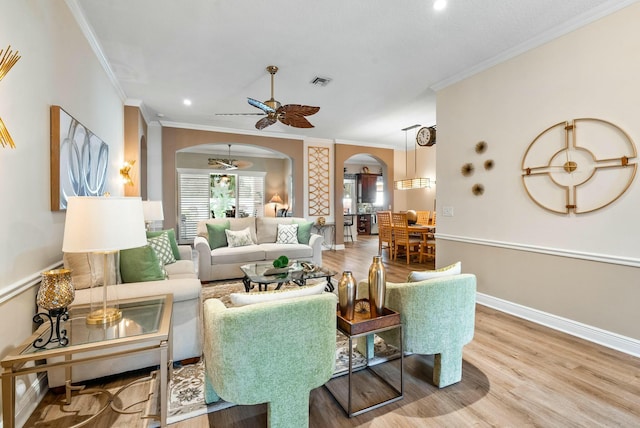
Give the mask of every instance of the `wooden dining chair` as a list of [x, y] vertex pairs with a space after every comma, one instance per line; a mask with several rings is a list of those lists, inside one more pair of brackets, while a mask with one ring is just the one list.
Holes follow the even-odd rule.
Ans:
[[432, 232], [422, 234], [422, 238], [420, 246], [420, 253], [419, 260], [421, 264], [423, 260], [423, 257], [428, 260], [431, 259], [435, 259], [436, 249], [436, 245], [434, 235]]
[[378, 224], [378, 236], [379, 240], [378, 253], [382, 256], [382, 250], [386, 248], [389, 253], [389, 259], [391, 260], [393, 257], [393, 235], [391, 215], [391, 211], [378, 211], [376, 215]]
[[422, 210], [423, 211], [416, 211], [417, 217], [417, 224], [424, 225], [428, 225], [430, 220], [430, 216], [431, 212]]
[[408, 226], [407, 215], [406, 213], [392, 213], [393, 235], [393, 260], [396, 260], [400, 248], [404, 248], [407, 260], [407, 264], [409, 264], [412, 255], [418, 255], [419, 257], [421, 239], [410, 234]]

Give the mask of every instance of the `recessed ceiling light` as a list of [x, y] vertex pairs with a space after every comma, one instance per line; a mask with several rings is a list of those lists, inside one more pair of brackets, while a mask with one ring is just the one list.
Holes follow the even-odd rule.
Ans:
[[185, 106], [190, 106], [192, 103], [190, 99], [185, 99], [184, 98], [183, 103]]
[[433, 6], [434, 9], [438, 11], [442, 10], [446, 7], [447, 3], [447, 1], [445, 0], [435, 0]]
[[157, 113], [156, 116], [161, 118], [165, 116], [164, 115], [163, 113]]

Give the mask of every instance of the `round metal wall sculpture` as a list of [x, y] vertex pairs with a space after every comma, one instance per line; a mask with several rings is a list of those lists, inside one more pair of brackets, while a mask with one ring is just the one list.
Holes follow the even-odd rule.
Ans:
[[628, 134], [615, 124], [604, 120], [592, 118], [581, 118], [558, 123], [540, 133], [531, 143], [524, 154], [522, 162], [522, 181], [528, 195], [537, 205], [551, 212], [563, 214], [582, 214], [592, 212], [610, 205], [625, 193], [633, 181], [637, 172], [636, 146]]

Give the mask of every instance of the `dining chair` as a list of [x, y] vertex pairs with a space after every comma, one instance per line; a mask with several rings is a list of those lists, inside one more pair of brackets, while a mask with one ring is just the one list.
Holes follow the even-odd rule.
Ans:
[[420, 253], [419, 260], [421, 264], [423, 260], [423, 256], [426, 259], [435, 259], [436, 249], [436, 245], [434, 235], [432, 232], [422, 234], [422, 238], [420, 246]]
[[393, 235], [393, 240], [394, 244], [393, 249], [393, 260], [396, 260], [400, 248], [404, 248], [408, 265], [410, 263], [411, 255], [418, 255], [419, 257], [421, 240], [420, 237], [412, 236], [409, 230], [407, 218], [407, 213], [392, 213]]
[[423, 211], [416, 211], [417, 217], [417, 224], [424, 225], [428, 225], [430, 220], [430, 211], [426, 211], [422, 210]]
[[389, 260], [393, 259], [393, 235], [391, 215], [391, 211], [378, 211], [376, 215], [378, 224], [378, 237], [379, 239], [378, 254], [382, 255], [382, 251], [386, 248], [389, 253]]

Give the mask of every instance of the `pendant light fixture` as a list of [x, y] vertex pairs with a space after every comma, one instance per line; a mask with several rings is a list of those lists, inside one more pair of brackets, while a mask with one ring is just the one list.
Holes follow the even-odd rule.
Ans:
[[[394, 190], [404, 190], [424, 188], [431, 188], [432, 181], [430, 178], [418, 177], [408, 178], [401, 180], [394, 181]], [[402, 129], [405, 133], [405, 176], [408, 176], [408, 130], [415, 129], [422, 125], [417, 124]], [[414, 175], [416, 174], [417, 168], [417, 145], [416, 143], [414, 158]]]

